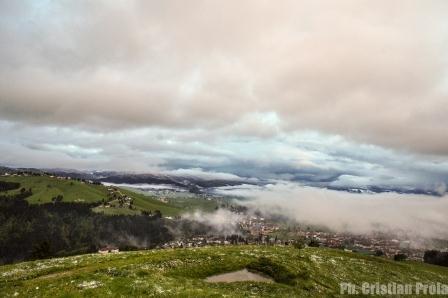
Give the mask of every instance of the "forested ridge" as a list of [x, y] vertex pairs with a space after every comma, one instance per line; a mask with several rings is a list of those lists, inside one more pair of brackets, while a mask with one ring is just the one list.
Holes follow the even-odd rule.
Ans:
[[[55, 201], [51, 203], [39, 204], [29, 204], [25, 199], [32, 194], [32, 190], [22, 189], [19, 193], [12, 195], [0, 194], [0, 264], [10, 263], [18, 261], [58, 256], [63, 256], [97, 251], [99, 247], [111, 245], [125, 249], [142, 248], [140, 247], [150, 248], [172, 239], [172, 236], [165, 225], [160, 213], [151, 216], [145, 215], [138, 215], [134, 216], [124, 215], [109, 216], [93, 212], [91, 208], [96, 204], [65, 202]], [[8, 185], [0, 184], [1, 188], [16, 189], [21, 185]]]

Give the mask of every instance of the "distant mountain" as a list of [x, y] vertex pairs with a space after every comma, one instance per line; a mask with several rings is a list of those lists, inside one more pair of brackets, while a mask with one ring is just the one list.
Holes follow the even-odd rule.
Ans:
[[[197, 177], [193, 175], [189, 175], [145, 173], [135, 173], [112, 171], [83, 171], [71, 169], [62, 169], [58, 168], [52, 169], [22, 168], [15, 168], [0, 166], [0, 174], [7, 173], [27, 172], [32, 173], [45, 173], [57, 176], [68, 177], [79, 179], [91, 180], [97, 182], [105, 182], [117, 184], [139, 184], [170, 185], [176, 188], [180, 188], [193, 193], [200, 193], [211, 188], [229, 186], [236, 186], [244, 184], [261, 185], [267, 182], [263, 182], [244, 178], [236, 179], [222, 179]], [[387, 186], [368, 186], [364, 187], [346, 186], [333, 186], [326, 182], [320, 181], [316, 183], [309, 180], [304, 180], [296, 179], [293, 181], [309, 186], [353, 193], [385, 193], [390, 192], [406, 194], [419, 194], [435, 196], [441, 196], [436, 191], [418, 188], [411, 188]]]
[[227, 186], [234, 186], [244, 184], [255, 184], [243, 178], [238, 180], [222, 179], [195, 177], [191, 175], [185, 175], [155, 174], [149, 173], [143, 174], [108, 171], [82, 171], [70, 169], [59, 169], [61, 168], [52, 169], [18, 168], [0, 167], [0, 173], [11, 173], [24, 172], [40, 174], [45, 173], [56, 176], [67, 177], [78, 179], [91, 180], [97, 182], [105, 182], [117, 184], [143, 184], [166, 185], [170, 185], [177, 188], [181, 188], [193, 193], [199, 193], [208, 188]]
[[409, 188], [391, 187], [369, 186], [360, 188], [347, 186], [328, 186], [325, 188], [340, 191], [344, 191], [352, 193], [388, 193], [411, 194], [418, 194], [436, 196], [440, 196], [440, 194], [434, 191], [416, 188]]
[[253, 182], [248, 182], [244, 180], [236, 180], [216, 179], [206, 180], [206, 179], [188, 176], [167, 175], [145, 174], [119, 174], [105, 175], [102, 172], [102, 177], [94, 180], [101, 182], [105, 182], [121, 184], [160, 184], [171, 185], [182, 188], [194, 193], [200, 192], [204, 189], [209, 188], [227, 186], [232, 186], [244, 184], [253, 184]]

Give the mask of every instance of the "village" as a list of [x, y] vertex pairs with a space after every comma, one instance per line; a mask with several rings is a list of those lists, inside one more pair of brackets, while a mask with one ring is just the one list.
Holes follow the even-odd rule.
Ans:
[[125, 208], [134, 209], [133, 203], [134, 203], [132, 198], [122, 193], [117, 187], [109, 186], [108, 185], [107, 190], [108, 194], [107, 195], [108, 200], [103, 202], [102, 205], [103, 208]]
[[298, 228], [290, 230], [285, 238], [281, 233], [284, 228], [279, 224], [259, 216], [247, 216], [238, 223], [239, 229], [238, 233], [227, 235], [218, 235], [210, 234], [197, 236], [186, 239], [179, 239], [160, 245], [159, 248], [175, 248], [196, 247], [222, 245], [276, 245], [283, 246], [292, 245], [299, 240], [312, 246], [326, 247], [336, 249], [341, 249], [348, 252], [360, 253], [370, 255], [383, 256], [387, 258], [394, 258], [395, 255], [404, 254], [408, 259], [422, 262], [425, 249], [412, 247], [412, 242], [409, 240], [395, 238], [391, 235], [382, 234], [362, 235], [357, 235], [346, 233], [339, 233], [324, 231], [315, 231]]
[[[244, 245], [248, 244], [257, 245], [289, 245], [299, 240], [309, 243], [312, 241], [315, 245], [355, 252], [392, 258], [398, 254], [405, 254], [409, 260], [422, 261], [425, 250], [424, 248], [415, 248], [412, 242], [408, 239], [382, 233], [361, 235], [346, 233], [339, 233], [297, 225], [287, 227], [279, 221], [266, 218], [260, 215], [246, 214], [246, 209], [231, 205], [229, 210], [239, 215], [241, 219], [236, 223], [237, 231], [230, 235], [201, 235], [186, 239], [178, 239], [158, 246], [163, 248], [196, 247], [214, 245]], [[101, 202], [101, 208], [116, 208], [135, 209], [133, 199], [124, 193], [117, 187], [110, 184], [107, 188], [107, 198]], [[54, 175], [47, 173], [20, 171], [22, 172], [2, 173], [3, 177], [14, 176], [46, 176], [60, 180], [76, 180], [83, 184], [99, 184], [90, 180]], [[164, 203], [168, 203], [168, 190], [159, 190], [158, 200]], [[118, 252], [117, 248], [105, 249], [101, 253]], [[203, 194], [204, 198], [211, 200], [217, 198], [212, 198], [208, 195]], [[173, 220], [172, 216], [164, 219]]]

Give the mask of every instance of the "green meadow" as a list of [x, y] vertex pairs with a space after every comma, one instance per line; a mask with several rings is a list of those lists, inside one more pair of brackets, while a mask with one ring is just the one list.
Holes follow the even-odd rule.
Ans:
[[[90, 184], [74, 180], [67, 180], [46, 176], [9, 176], [7, 177], [0, 177], [0, 181], [17, 182], [21, 184], [20, 188], [32, 189], [33, 195], [27, 198], [28, 202], [33, 203], [46, 203], [51, 202], [52, 198], [62, 194], [64, 202], [85, 202], [87, 203], [98, 202], [107, 197], [107, 191], [104, 186]], [[16, 190], [6, 192], [6, 194], [13, 194], [21, 191], [18, 189]]]
[[[135, 214], [139, 214], [143, 211], [151, 211], [160, 210], [163, 216], [174, 216], [178, 215], [184, 211], [183, 209], [168, 203], [161, 202], [160, 200], [157, 200], [155, 196], [150, 196], [137, 192], [133, 191], [129, 189], [120, 188], [120, 192], [132, 198], [135, 209], [133, 210], [125, 208], [105, 208], [100, 206], [95, 208], [94, 207], [94, 211], [112, 215], [115, 214], [126, 214], [130, 215]], [[111, 203], [114, 204], [113, 200]]]
[[[292, 247], [268, 246], [222, 246], [197, 248], [141, 251], [102, 255], [92, 254], [28, 262], [0, 267], [0, 293], [5, 297], [194, 297], [340, 297], [340, 283], [347, 282], [360, 285], [364, 282], [397, 283], [433, 283], [437, 282], [448, 284], [448, 268], [408, 261], [397, 262], [379, 257], [372, 257], [333, 249], [317, 248], [296, 249]], [[254, 268], [259, 272], [275, 279], [273, 283], [252, 282], [208, 283], [203, 279], [211, 275], [239, 270], [245, 268]]]
[[[107, 201], [107, 188], [102, 185], [96, 185], [74, 180], [59, 179], [55, 177], [45, 176], [2, 176], [0, 180], [10, 182], [17, 182], [21, 184], [19, 189], [2, 192], [2, 195], [12, 195], [20, 192], [21, 187], [27, 189], [31, 188], [33, 194], [27, 198], [28, 202], [33, 204], [50, 203], [55, 196], [63, 195], [63, 202], [95, 203], [96, 202]], [[187, 195], [169, 199], [167, 203], [158, 200], [156, 196], [147, 194], [128, 188], [119, 188], [120, 192], [132, 198], [135, 209], [123, 208], [116, 207], [106, 208], [99, 206], [92, 209], [96, 212], [99, 212], [108, 215], [132, 215], [141, 214], [142, 211], [149, 211], [153, 212], [157, 210], [161, 211], [163, 216], [174, 216], [179, 215], [184, 212], [190, 212], [198, 209], [206, 211], [212, 211], [218, 205], [216, 201], [193, 197]], [[114, 204], [114, 200], [110, 203]]]

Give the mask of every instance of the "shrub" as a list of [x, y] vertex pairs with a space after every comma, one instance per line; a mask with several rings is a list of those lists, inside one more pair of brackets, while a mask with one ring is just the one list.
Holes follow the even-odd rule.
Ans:
[[293, 247], [297, 249], [301, 249], [305, 248], [306, 244], [304, 240], [303, 239], [299, 239], [297, 240], [292, 243]]
[[320, 245], [321, 244], [317, 241], [319, 240], [313, 239], [308, 243], [308, 246], [313, 247], [319, 247]]
[[400, 253], [395, 255], [394, 256], [394, 260], [397, 261], [403, 261], [407, 259], [407, 255], [405, 254]]
[[381, 250], [376, 250], [375, 252], [375, 256], [381, 257], [379, 256], [384, 256], [384, 252]]
[[448, 266], [448, 252], [442, 252], [435, 250], [428, 250], [430, 251], [425, 251], [424, 256], [424, 262], [426, 263], [443, 266]]
[[17, 189], [20, 187], [20, 183], [12, 182], [0, 181], [0, 192], [5, 191]]

